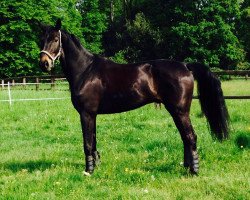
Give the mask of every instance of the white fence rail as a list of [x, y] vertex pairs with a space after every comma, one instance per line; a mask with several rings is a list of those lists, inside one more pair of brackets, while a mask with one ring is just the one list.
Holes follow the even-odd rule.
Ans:
[[[5, 89], [8, 84], [7, 85], [8, 81], [12, 87], [13, 86], [22, 85], [24, 88], [29, 85], [35, 85], [36, 90], [39, 90], [40, 86], [40, 85], [47, 84], [45, 85], [50, 85], [52, 90], [56, 85], [56, 81], [61, 81], [60, 84], [69, 84], [66, 82], [66, 78], [62, 75], [54, 75], [52, 76], [42, 76], [38, 77], [34, 76], [18, 77], [9, 78], [5, 79], [1, 79], [0, 86], [1, 84], [1, 89]], [[62, 82], [63, 81], [65, 82]], [[30, 82], [32, 83], [29, 83]]]
[[[7, 82], [9, 83], [2, 83], [2, 88], [6, 88], [7, 86], [8, 98], [9, 99], [6, 99], [0, 100], [0, 102], [8, 102], [11, 107], [13, 103], [13, 102], [28, 101], [42, 101], [59, 100], [63, 100], [70, 99], [70, 97], [59, 97], [49, 98], [51, 97], [45, 98], [24, 98], [16, 99], [12, 98], [12, 96], [11, 87], [18, 86], [36, 85], [38, 84], [40, 85], [41, 83], [13, 83]], [[68, 85], [68, 83], [66, 82], [61, 82], [60, 84]], [[44, 85], [51, 85], [51, 83], [42, 83]]]

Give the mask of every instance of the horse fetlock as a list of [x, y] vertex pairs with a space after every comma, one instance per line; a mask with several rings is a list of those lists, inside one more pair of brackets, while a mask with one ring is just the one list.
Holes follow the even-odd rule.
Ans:
[[87, 156], [86, 159], [86, 167], [85, 172], [91, 174], [94, 172], [94, 160], [93, 156]]
[[101, 162], [100, 157], [100, 153], [98, 151], [94, 151], [93, 154], [94, 162], [94, 166], [96, 166], [100, 165]]
[[189, 145], [184, 145], [184, 166], [185, 168], [189, 168], [192, 164], [192, 151]]
[[198, 174], [199, 170], [199, 160], [197, 151], [193, 151], [192, 154], [193, 159], [192, 160], [192, 165], [190, 167], [190, 172], [193, 174]]
[[192, 162], [191, 155], [190, 157], [188, 153], [187, 156], [185, 153], [184, 162], [183, 164], [185, 168], [187, 168], [191, 166]]

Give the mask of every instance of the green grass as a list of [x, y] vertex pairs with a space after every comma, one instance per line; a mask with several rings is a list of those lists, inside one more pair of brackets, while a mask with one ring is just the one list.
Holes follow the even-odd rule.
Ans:
[[[192, 101], [191, 116], [193, 125], [198, 136], [198, 147], [200, 158], [200, 176], [190, 176], [180, 164], [183, 157], [183, 146], [178, 132], [170, 116], [165, 109], [155, 109], [153, 105], [148, 105], [142, 108], [129, 112], [111, 115], [99, 115], [97, 121], [98, 148], [101, 154], [102, 163], [91, 177], [83, 177], [84, 163], [82, 148], [82, 139], [79, 116], [72, 106], [70, 100], [15, 102], [11, 107], [6, 103], [0, 102], [0, 199], [122, 199], [250, 199], [250, 152], [250, 119], [250, 100], [226, 100], [231, 118], [232, 130], [230, 139], [222, 143], [212, 140], [208, 130], [206, 121], [200, 114], [200, 107], [197, 100]], [[61, 97], [69, 97], [69, 91], [30, 91], [16, 90], [12, 92], [14, 98]], [[222, 83], [226, 95], [249, 95], [250, 81], [226, 81]], [[6, 91], [0, 91], [1, 100], [7, 98]]]

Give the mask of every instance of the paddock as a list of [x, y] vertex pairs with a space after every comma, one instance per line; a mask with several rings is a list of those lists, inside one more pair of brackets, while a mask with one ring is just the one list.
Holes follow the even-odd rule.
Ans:
[[[84, 167], [82, 156], [82, 139], [78, 114], [72, 107], [70, 99], [62, 100], [13, 101], [11, 106], [6, 102], [0, 102], [1, 137], [0, 186], [1, 196], [12, 198], [17, 196], [21, 199], [36, 199], [42, 196], [49, 199], [58, 198], [115, 199], [127, 199], [131, 198], [146, 199], [175, 199], [190, 198], [231, 199], [238, 198], [249, 199], [249, 180], [250, 174], [249, 170], [250, 160], [249, 152], [250, 118], [250, 100], [226, 100], [231, 118], [232, 130], [230, 139], [222, 143], [212, 139], [207, 128], [206, 120], [200, 113], [200, 107], [197, 100], [193, 100], [191, 111], [191, 119], [199, 139], [198, 146], [201, 169], [199, 176], [193, 177], [181, 166], [183, 157], [182, 150], [183, 146], [177, 130], [170, 116], [165, 109], [157, 109], [151, 104], [136, 110], [119, 114], [98, 116], [97, 136], [99, 141], [98, 146], [102, 156], [102, 164], [91, 177], [84, 177], [82, 172]], [[69, 91], [61, 90], [58, 84], [54, 90], [29, 90], [29, 87], [36, 88], [33, 84], [25, 89], [17, 88], [12, 89], [12, 99], [37, 98], [68, 98], [70, 95]], [[249, 94], [250, 80], [221, 81], [225, 95], [244, 95]], [[8, 98], [7, 88], [0, 91], [1, 100]], [[152, 138], [150, 134], [157, 136]]]

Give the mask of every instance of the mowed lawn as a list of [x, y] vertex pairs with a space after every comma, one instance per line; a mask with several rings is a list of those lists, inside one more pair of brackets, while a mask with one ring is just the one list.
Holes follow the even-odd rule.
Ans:
[[[230, 139], [222, 143], [212, 139], [209, 132], [205, 118], [201, 114], [198, 100], [193, 100], [191, 111], [191, 117], [194, 128], [198, 136], [198, 148], [200, 159], [200, 176], [192, 176], [182, 167], [183, 155], [183, 146], [178, 132], [169, 114], [163, 107], [155, 109], [153, 103], [139, 109], [119, 114], [105, 115], [99, 115], [97, 119], [97, 126], [98, 148], [101, 154], [101, 164], [90, 178], [83, 175], [84, 165], [84, 160], [82, 148], [82, 137], [79, 116], [71, 104], [70, 99], [64, 100], [14, 102], [10, 108], [8, 102], [0, 102], [0, 199], [92, 199], [211, 199], [250, 199], [250, 100], [226, 100], [231, 120], [231, 134]], [[69, 91], [49, 91], [13, 90], [11, 98], [69, 97]], [[250, 95], [250, 80], [235, 80], [222, 82], [225, 95]], [[0, 100], [8, 98], [7, 91], [0, 91]]]

